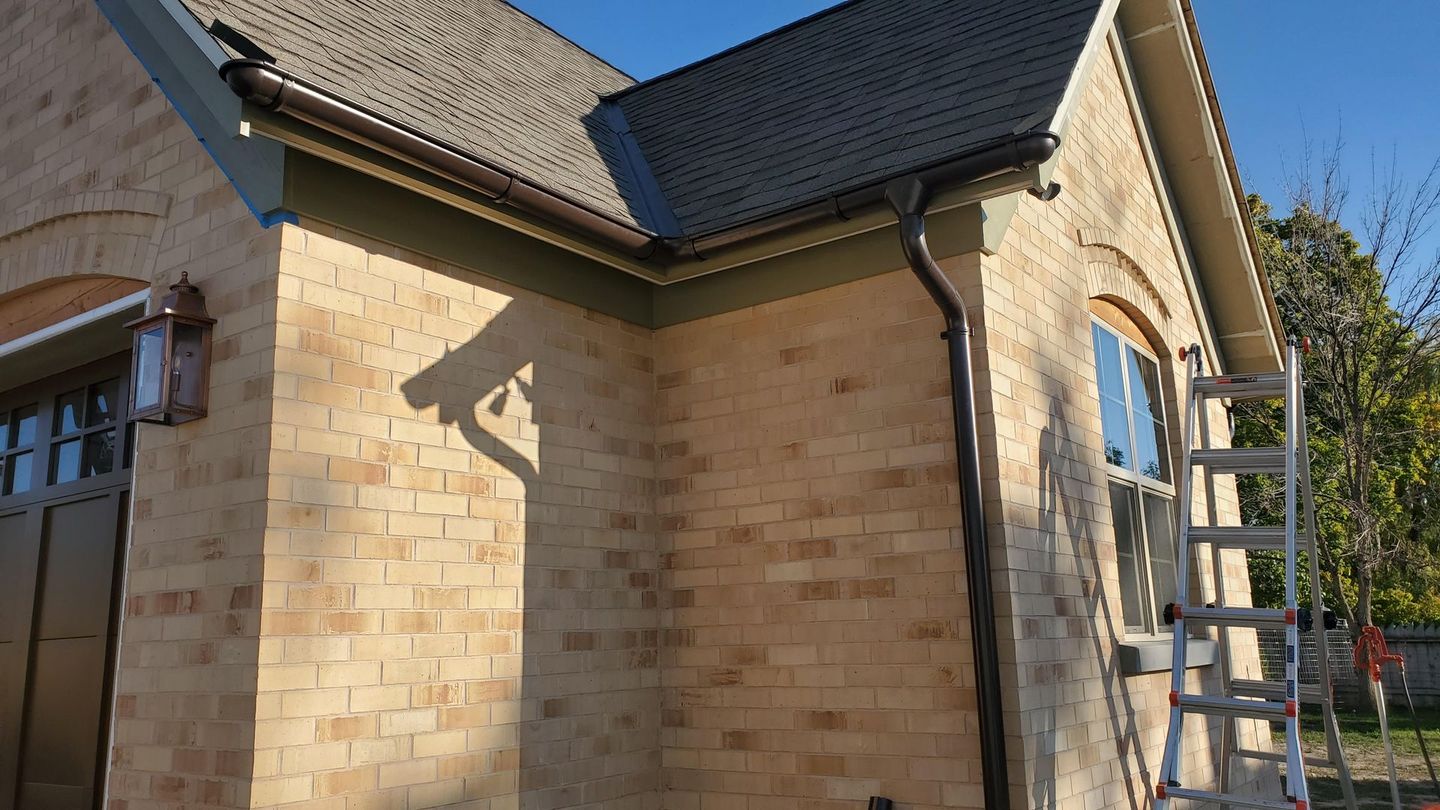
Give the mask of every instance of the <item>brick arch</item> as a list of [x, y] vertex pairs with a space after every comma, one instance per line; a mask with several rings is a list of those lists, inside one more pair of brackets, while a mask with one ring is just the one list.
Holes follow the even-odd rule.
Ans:
[[1093, 260], [1086, 263], [1086, 272], [1089, 297], [1109, 300], [1119, 306], [1140, 323], [1150, 338], [1161, 346], [1168, 344], [1170, 313], [1163, 301], [1129, 271], [1117, 263], [1103, 260]]
[[[1076, 240], [1086, 249], [1087, 259], [1093, 264], [1107, 264], [1127, 275], [1144, 291], [1144, 296], [1136, 296], [1130, 299], [1137, 302], [1144, 298], [1149, 299], [1164, 319], [1168, 320], [1170, 316], [1169, 309], [1146, 270], [1134, 257], [1138, 253], [1130, 240], [1123, 234], [1100, 228], [1080, 228]], [[1092, 297], [1097, 295], [1092, 281]], [[1162, 321], [1155, 318], [1157, 325]]]
[[169, 195], [135, 190], [117, 190], [106, 192], [85, 193], [45, 200], [16, 211], [0, 223], [0, 299], [33, 285], [59, 278], [95, 276], [123, 277], [149, 282], [170, 204]]

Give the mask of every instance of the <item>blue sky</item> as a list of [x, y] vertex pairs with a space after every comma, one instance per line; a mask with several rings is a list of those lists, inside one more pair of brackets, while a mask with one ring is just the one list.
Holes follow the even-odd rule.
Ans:
[[[1352, 199], [1361, 200], [1368, 187], [1372, 152], [1379, 163], [1388, 165], [1393, 151], [1403, 174], [1416, 175], [1440, 155], [1440, 66], [1435, 55], [1440, 36], [1440, 4], [1430, 0], [1192, 0], [1246, 188], [1283, 205], [1286, 175], [1296, 170], [1307, 134], [1319, 147], [1343, 133], [1345, 168], [1351, 179]], [[727, 0], [723, 3], [668, 0], [513, 0], [520, 7], [637, 78], [644, 79], [698, 59], [831, 5], [828, 0]], [[1427, 255], [1440, 249], [1440, 232], [1428, 238]]]

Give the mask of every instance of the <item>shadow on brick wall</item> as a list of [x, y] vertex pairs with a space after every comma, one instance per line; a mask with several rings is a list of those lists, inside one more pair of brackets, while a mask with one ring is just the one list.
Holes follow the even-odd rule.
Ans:
[[[620, 807], [650, 808], [657, 795], [658, 755], [645, 749], [644, 731], [658, 721], [629, 684], [636, 670], [656, 667], [658, 631], [627, 630], [623, 612], [655, 607], [654, 579], [636, 583], [637, 552], [596, 547], [593, 520], [606, 513], [592, 500], [601, 495], [569, 478], [575, 467], [558, 457], [579, 452], [569, 431], [581, 410], [576, 393], [545, 379], [547, 367], [537, 358], [542, 349], [526, 342], [537, 333], [536, 318], [526, 316], [524, 302], [510, 302], [474, 337], [400, 386], [412, 407], [438, 406], [438, 422], [455, 425], [477, 454], [471, 472], [495, 481], [495, 491], [470, 499], [482, 509], [496, 507], [494, 541], [472, 543], [471, 562], [496, 568], [496, 588], [472, 587], [465, 657], [475, 662], [490, 656], [496, 667], [488, 679], [467, 680], [462, 704], [441, 710], [441, 727], [470, 729], [472, 756], [453, 761], [466, 780], [466, 800], [516, 796], [519, 808]], [[502, 513], [518, 500], [524, 513], [515, 520]], [[509, 588], [519, 592], [513, 605], [499, 596]], [[497, 593], [497, 602], [474, 601], [487, 590]], [[520, 579], [500, 582], [506, 568]], [[518, 653], [521, 671], [507, 670]]]
[[[1081, 499], [1074, 492], [1081, 486], [1076, 474], [1091, 475], [1079, 446], [1072, 439], [1062, 396], [1053, 381], [1047, 383], [1050, 404], [1048, 422], [1041, 434], [1039, 453], [1039, 529], [1041, 545], [1057, 579], [1078, 576], [1082, 587], [1081, 616], [1068, 616], [1066, 638], [1084, 637], [1090, 639], [1104, 689], [1106, 708], [1131, 810], [1148, 808], [1151, 800], [1134, 788], [1153, 782], [1135, 718], [1135, 707], [1121, 669], [1117, 649], [1125, 627], [1113, 616], [1092, 524], [1096, 505]], [[1057, 671], [1050, 674], [1051, 694], [1044, 711], [1049, 711], [1048, 722], [1032, 721], [1031, 727], [1048, 736], [1036, 743], [1032, 807], [1055, 808], [1060, 798], [1055, 795], [1057, 780], [1065, 775], [1056, 772], [1058, 735], [1056, 709], [1064, 700], [1065, 687], [1073, 678], [1089, 676], [1088, 672]], [[1074, 571], [1060, 570], [1055, 562], [1063, 556], [1074, 560]], [[1056, 662], [1056, 668], [1071, 666]]]

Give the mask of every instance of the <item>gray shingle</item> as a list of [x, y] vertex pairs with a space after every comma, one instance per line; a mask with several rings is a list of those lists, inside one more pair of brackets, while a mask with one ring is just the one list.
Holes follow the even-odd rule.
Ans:
[[[1049, 126], [1100, 5], [1098, 0], [854, 0], [690, 66], [640, 84], [501, 0], [182, 0], [204, 24], [218, 18], [275, 55], [280, 66], [338, 94], [498, 164], [626, 223], [668, 233], [675, 219], [686, 236], [712, 232], [969, 151], [999, 138]], [[618, 103], [649, 169], [628, 164], [600, 97]], [[651, 173], [675, 217], [647, 217], [636, 171]]]
[[1099, 0], [854, 0], [708, 61], [622, 91], [617, 97], [667, 199], [687, 234], [705, 233], [780, 211], [831, 193], [968, 151], [1017, 129], [1044, 129], [1054, 114], [1099, 6]]
[[620, 167], [616, 140], [597, 111], [598, 96], [629, 86], [634, 80], [500, 0], [206, 0], [182, 0], [204, 25], [218, 18], [275, 55], [279, 65], [348, 99], [365, 105], [631, 224], [638, 224], [633, 190]]

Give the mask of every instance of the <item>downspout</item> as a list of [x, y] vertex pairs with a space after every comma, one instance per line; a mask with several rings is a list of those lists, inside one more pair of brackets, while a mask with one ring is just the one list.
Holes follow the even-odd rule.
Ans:
[[[930, 200], [930, 190], [917, 175], [892, 180], [885, 189], [885, 199], [898, 215], [902, 248], [910, 267], [945, 317], [946, 329], [941, 334], [948, 348], [962, 514], [962, 526], [976, 674], [982, 780], [986, 810], [1002, 810], [1009, 807], [1009, 784], [994, 603], [982, 493], [971, 350], [971, 330], [963, 297], [935, 261], [925, 239], [925, 213]], [[1052, 200], [1059, 188], [1054, 184], [1037, 196]]]

